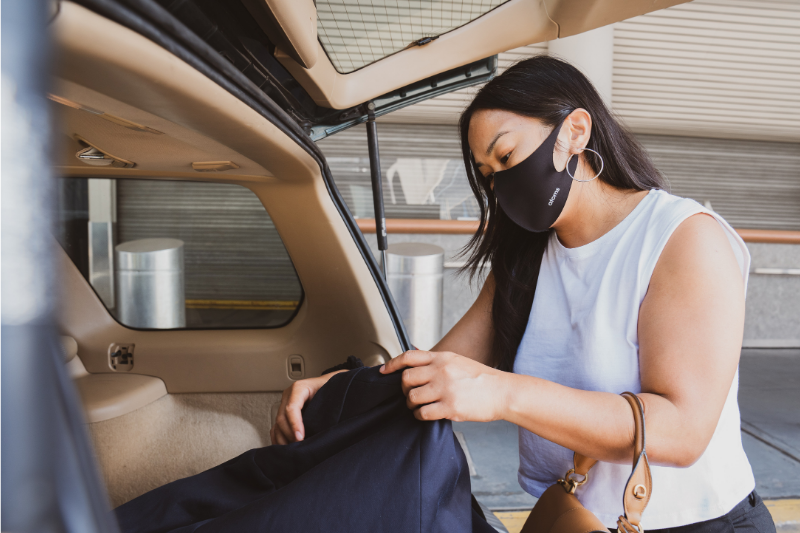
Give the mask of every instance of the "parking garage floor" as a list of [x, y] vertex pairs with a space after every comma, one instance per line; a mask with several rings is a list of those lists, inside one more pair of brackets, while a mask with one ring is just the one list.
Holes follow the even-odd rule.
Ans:
[[[770, 508], [780, 533], [800, 533], [800, 349], [744, 349], [741, 357], [739, 402], [742, 416], [742, 434], [743, 444], [754, 471], [757, 490]], [[472, 486], [476, 498], [496, 513], [511, 533], [518, 532], [536, 499], [523, 491], [517, 482], [518, 452], [517, 427], [504, 421], [489, 423], [454, 422], [454, 429], [467, 450], [471, 462]]]

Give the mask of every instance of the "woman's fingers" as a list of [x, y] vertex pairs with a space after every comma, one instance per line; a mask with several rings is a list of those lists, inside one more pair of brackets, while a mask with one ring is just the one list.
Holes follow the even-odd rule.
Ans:
[[335, 375], [344, 371], [338, 371], [314, 378], [310, 378], [296, 382], [283, 392], [275, 423], [269, 432], [273, 444], [283, 445], [304, 440], [305, 432], [302, 416], [302, 409], [307, 402], [313, 398], [317, 391]]
[[414, 415], [418, 420], [429, 421], [447, 418], [447, 411], [445, 406], [440, 402], [436, 402], [419, 407], [414, 411]]
[[287, 389], [282, 395], [281, 401], [278, 409], [278, 413], [270, 431], [270, 436], [272, 444], [285, 444], [285, 435], [283, 435], [280, 425], [285, 411], [285, 407], [289, 390]]
[[[284, 413], [280, 413], [276, 420], [276, 435], [278, 438], [280, 444], [284, 444], [292, 442], [296, 440], [293, 436], [293, 431], [287, 417]], [[286, 442], [280, 442], [281, 440]]]
[[429, 384], [424, 386], [411, 389], [407, 395], [407, 406], [412, 410], [423, 405], [430, 404], [441, 400], [441, 396], [438, 390], [435, 389], [434, 386]]
[[381, 367], [380, 372], [386, 374], [409, 367], [416, 367], [428, 365], [432, 362], [434, 354], [432, 352], [417, 350], [410, 350], [391, 360]]
[[275, 425], [275, 435], [279, 444], [284, 444], [303, 440], [304, 436], [304, 429], [301, 411], [306, 402], [312, 395], [311, 391], [300, 382], [294, 384], [291, 388], [284, 392]]
[[310, 397], [312, 393], [306, 388], [298, 388], [291, 391], [285, 410], [289, 431], [288, 435], [291, 435], [292, 440], [297, 441], [302, 441], [304, 437], [304, 427], [302, 419], [302, 408]]
[[271, 441], [273, 445], [283, 445], [288, 444], [286, 437], [282, 431], [280, 427], [280, 415], [276, 420], [275, 424], [270, 432]]
[[434, 377], [436, 372], [435, 369], [430, 366], [423, 366], [425, 367], [409, 368], [404, 371], [401, 378], [401, 384], [402, 390], [405, 395], [408, 395], [409, 391], [416, 387], [420, 387], [429, 383]]

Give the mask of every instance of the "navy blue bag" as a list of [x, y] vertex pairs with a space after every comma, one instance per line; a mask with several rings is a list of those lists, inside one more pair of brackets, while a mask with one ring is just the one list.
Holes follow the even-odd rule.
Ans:
[[491, 533], [495, 531], [472, 504], [467, 462], [448, 421], [422, 422], [414, 418], [401, 391], [400, 372], [384, 376], [375, 368], [360, 368], [334, 375], [306, 406], [303, 416], [307, 436], [303, 442], [251, 450], [208, 471], [157, 488], [115, 509], [122, 533], [303, 532]]

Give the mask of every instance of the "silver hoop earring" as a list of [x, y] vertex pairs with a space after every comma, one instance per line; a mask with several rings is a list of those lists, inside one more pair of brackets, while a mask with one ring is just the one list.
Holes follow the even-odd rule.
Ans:
[[570, 156], [567, 161], [566, 170], [568, 174], [574, 181], [583, 183], [592, 181], [600, 176], [604, 168], [604, 161], [601, 155], [596, 151], [588, 148], [584, 148], [581, 153], [586, 150], [590, 151], [596, 154], [600, 158], [601, 162], [601, 167], [597, 174], [593, 177], [587, 180], [578, 180], [570, 173], [569, 168], [569, 163], [574, 154], [570, 154]]

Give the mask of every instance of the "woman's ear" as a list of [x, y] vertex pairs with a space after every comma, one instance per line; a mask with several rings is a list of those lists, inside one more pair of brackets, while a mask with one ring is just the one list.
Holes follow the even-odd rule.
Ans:
[[563, 171], [570, 156], [580, 154], [588, 143], [591, 133], [592, 118], [585, 109], [578, 108], [568, 115], [564, 121], [555, 146], [553, 157], [554, 167], [559, 171]]
[[588, 112], [582, 108], [577, 108], [565, 120], [566, 139], [564, 139], [565, 143], [569, 146], [569, 151], [572, 155], [581, 153], [588, 143], [591, 134], [592, 120]]

